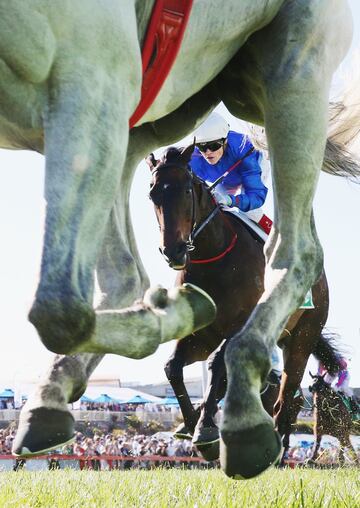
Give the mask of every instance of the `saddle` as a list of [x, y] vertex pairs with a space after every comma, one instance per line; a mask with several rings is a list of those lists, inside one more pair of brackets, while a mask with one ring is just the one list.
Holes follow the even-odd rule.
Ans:
[[267, 240], [268, 236], [265, 232], [257, 223], [252, 220], [243, 212], [236, 207], [230, 207], [224, 206], [221, 210], [234, 216], [245, 224], [256, 239], [260, 239], [264, 242]]

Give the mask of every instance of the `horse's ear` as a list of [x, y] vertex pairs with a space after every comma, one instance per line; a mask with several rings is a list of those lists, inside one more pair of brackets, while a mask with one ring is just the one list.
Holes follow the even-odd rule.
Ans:
[[194, 140], [192, 144], [184, 148], [181, 152], [181, 156], [183, 160], [187, 163], [190, 161], [192, 155], [195, 148], [195, 137]]
[[151, 171], [153, 171], [157, 165], [158, 161], [155, 158], [154, 154], [152, 153], [150, 153], [146, 158], [145, 160]]

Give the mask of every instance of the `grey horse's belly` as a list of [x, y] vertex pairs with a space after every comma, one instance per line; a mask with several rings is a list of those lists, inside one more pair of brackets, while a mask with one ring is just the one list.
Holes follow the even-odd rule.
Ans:
[[0, 115], [0, 147], [4, 149], [23, 150], [23, 149], [36, 151], [42, 153], [43, 153], [44, 143], [43, 131], [42, 126], [38, 128], [27, 129], [9, 122], [5, 118]]
[[271, 22], [285, 0], [243, 0], [242, 1], [226, 2], [220, 9], [217, 1], [195, 2], [180, 50], [173, 67], [158, 96], [143, 117], [141, 123], [152, 121], [159, 119], [175, 110], [189, 98], [203, 88], [218, 75], [235, 54], [243, 45], [252, 33]]

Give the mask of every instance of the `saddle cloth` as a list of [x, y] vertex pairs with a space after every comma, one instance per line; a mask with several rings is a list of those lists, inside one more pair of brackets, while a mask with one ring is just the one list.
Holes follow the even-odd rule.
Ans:
[[344, 404], [351, 415], [352, 420], [356, 422], [360, 420], [360, 405], [358, 401], [357, 401], [353, 396], [351, 401], [350, 397], [346, 396], [346, 395], [339, 391], [337, 392], [339, 394]]

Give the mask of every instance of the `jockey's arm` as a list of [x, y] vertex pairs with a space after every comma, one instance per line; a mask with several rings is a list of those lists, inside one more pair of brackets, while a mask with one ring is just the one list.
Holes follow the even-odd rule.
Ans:
[[237, 206], [241, 211], [246, 212], [260, 207], [264, 204], [268, 190], [262, 181], [261, 176], [261, 168], [258, 161], [258, 157], [256, 153], [254, 153], [244, 159], [238, 171], [241, 173], [242, 189], [241, 195], [231, 196], [233, 206]]
[[343, 370], [339, 371], [338, 375], [338, 379], [336, 385], [337, 388], [341, 388], [344, 385], [348, 384], [349, 378], [349, 374], [346, 368]]

